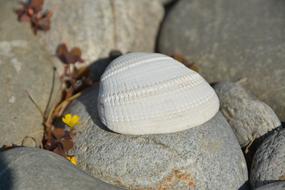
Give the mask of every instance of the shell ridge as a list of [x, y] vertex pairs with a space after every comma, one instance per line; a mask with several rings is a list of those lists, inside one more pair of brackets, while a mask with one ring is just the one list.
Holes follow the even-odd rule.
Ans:
[[120, 68], [116, 69], [115, 69], [102, 77], [101, 80], [102, 81], [106, 80], [107, 78], [111, 78], [110, 77], [123, 71], [125, 71], [129, 69], [142, 64], [151, 62], [156, 61], [169, 60], [173, 59], [169, 57], [156, 57], [151, 59], [146, 60], [142, 60], [127, 66], [125, 66], [125, 65]]
[[[204, 104], [209, 101], [213, 98], [217, 98], [215, 93], [213, 93], [209, 95], [196, 100], [198, 101], [192, 104], [184, 105], [180, 108], [175, 110], [176, 111], [171, 111], [166, 113], [164, 112], [163, 114], [159, 113], [155, 114], [152, 114], [152, 117], [145, 118], [144, 116], [134, 118], [136, 119], [134, 120], [130, 120], [129, 118], [129, 121], [133, 121], [149, 119], [158, 118], [158, 117], [163, 118], [172, 118], [169, 116], [173, 116], [172, 117], [176, 114], [178, 114], [183, 112], [187, 112], [187, 111], [199, 106], [203, 104]], [[110, 119], [111, 122], [122, 122], [126, 121], [126, 119], [122, 117], [114, 117], [114, 119]]]
[[[148, 58], [149, 60], [149, 54], [145, 53], [130, 53], [128, 57], [129, 58], [125, 58], [124, 56], [119, 57], [112, 61], [110, 65], [112, 65], [111, 68], [110, 67], [108, 71], [107, 69], [107, 73], [110, 73], [112, 71], [125, 67], [126, 65], [138, 62], [144, 60], [143, 58], [147, 59]], [[159, 58], [164, 57], [171, 58], [161, 54], [157, 53], [153, 53], [156, 55], [152, 55], [151, 58]], [[129, 56], [132, 55], [131, 58]]]
[[[192, 121], [187, 117], [181, 118], [180, 117], [179, 122], [183, 121], [183, 122], [187, 123], [184, 127], [180, 127], [176, 130], [174, 132], [170, 126], [163, 127], [164, 131], [165, 129], [164, 133], [170, 133], [182, 131], [187, 129], [199, 126], [208, 121], [218, 112], [218, 108], [216, 108], [216, 110], [210, 113], [208, 113], [209, 115], [210, 116], [206, 117], [204, 121], [198, 121], [193, 122], [196, 123], [193, 125]], [[125, 134], [139, 135], [148, 134], [150, 133], [147, 133], [143, 132], [135, 127], [135, 125], [132, 129], [129, 125], [128, 129], [129, 129], [133, 132], [127, 132], [127, 130], [125, 130]], [[162, 128], [162, 126], [160, 125], [156, 125], [152, 123], [151, 123], [144, 124], [144, 127], [149, 128], [151, 127], [152, 130], [156, 130], [151, 134], [158, 134], [160, 133], [158, 129], [157, 131], [156, 128]], [[113, 123], [112, 129], [115, 131], [119, 129], [118, 125], [119, 123], [119, 122], [117, 123]], [[207, 112], [208, 107], [206, 107], [202, 109], [201, 112]], [[168, 118], [164, 118], [164, 120], [171, 120], [172, 118], [170, 117]], [[187, 113], [189, 110], [184, 111]], [[175, 115], [171, 115], [174, 117], [175, 119]], [[145, 119], [142, 120], [145, 121]], [[175, 123], [172, 124], [175, 125]], [[129, 121], [132, 122], [134, 121]], [[137, 121], [139, 121], [138, 119]]]
[[185, 75], [179, 78], [177, 78], [165, 81], [158, 82], [154, 84], [135, 88], [131, 94], [129, 91], [122, 92], [124, 91], [119, 92], [115, 94], [103, 95], [101, 96], [104, 97], [104, 102], [110, 102], [117, 98], [120, 99], [130, 99], [133, 97], [147, 96], [156, 95], [156, 93], [160, 90], [166, 89], [172, 87], [174, 86], [172, 85], [177, 85], [178, 88], [181, 89], [189, 87], [193, 87], [198, 85], [205, 81], [197, 74], [189, 76], [190, 75]]

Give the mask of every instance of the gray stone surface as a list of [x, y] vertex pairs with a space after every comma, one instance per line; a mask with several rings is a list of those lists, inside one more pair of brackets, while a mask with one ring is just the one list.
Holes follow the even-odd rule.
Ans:
[[254, 190], [285, 190], [285, 182], [276, 182], [260, 187]]
[[220, 109], [223, 114], [229, 123], [238, 139], [239, 143], [243, 147], [250, 143], [253, 140], [258, 138], [262, 136], [273, 129], [281, 125], [281, 124], [278, 118], [271, 108], [266, 104], [258, 100], [252, 95], [243, 88], [239, 83], [225, 82], [220, 82], [215, 85], [214, 88], [220, 100]]
[[177, 0], [157, 0], [164, 5], [167, 5]]
[[7, 190], [50, 190], [54, 189], [67, 190], [114, 190], [121, 189], [105, 183], [88, 175], [84, 172], [75, 167], [64, 158], [56, 154], [41, 149], [31, 148], [16, 148], [0, 153], [0, 189]]
[[210, 82], [215, 82], [221, 80], [228, 80], [235, 81], [247, 76], [248, 80], [246, 86], [261, 100], [270, 105], [277, 114], [281, 120], [285, 120], [285, 47], [285, 1], [279, 0], [248, 0], [244, 1], [228, 0], [218, 0], [214, 1], [204, 0], [180, 0], [176, 5], [169, 13], [163, 25], [162, 32], [159, 41], [159, 49], [162, 53], [171, 54], [175, 51], [186, 55], [189, 60], [195, 62], [199, 67], [202, 75]]
[[239, 145], [230, 127], [220, 112], [215, 117], [205, 124], [201, 126], [177, 133], [159, 135], [131, 136], [118, 134], [107, 130], [106, 127], [99, 122], [97, 111], [97, 100], [98, 86], [95, 85], [87, 91], [66, 110], [67, 113], [78, 114], [81, 118], [81, 125], [78, 126], [78, 135], [75, 141], [76, 147], [74, 151], [79, 161], [79, 167], [90, 174], [109, 183], [132, 189], [141, 189], [145, 188], [154, 189], [200, 189], [223, 190], [245, 188], [247, 179], [247, 170], [245, 161]]
[[[30, 137], [36, 141], [37, 146], [41, 143], [43, 132], [42, 117], [29, 97], [28, 94], [35, 100], [42, 110], [44, 110], [48, 102], [50, 92], [52, 87], [53, 71], [53, 65], [51, 59], [52, 55], [42, 49], [45, 49], [36, 41], [36, 37], [34, 36], [28, 23], [20, 23], [17, 21], [17, 17], [13, 10], [19, 6], [18, 1], [14, 0], [9, 1], [1, 0], [0, 3], [0, 84], [0, 129], [0, 147], [5, 144], [20, 144], [25, 137]], [[59, 88], [57, 75], [55, 81], [55, 93]], [[53, 103], [54, 99], [50, 102]]]
[[153, 51], [155, 45], [156, 37], [159, 26], [164, 14], [164, 10], [162, 4], [158, 1], [141, 0], [137, 1], [131, 0], [106, 0], [87, 0], [83, 1], [73, 0], [48, 0], [45, 7], [51, 10], [54, 10], [54, 14], [52, 18], [52, 27], [50, 31], [44, 34], [40, 35], [43, 43], [47, 46], [52, 53], [54, 53], [57, 46], [60, 42], [66, 42], [70, 47], [77, 46], [81, 48], [83, 53], [83, 58], [89, 63], [99, 58], [107, 56], [112, 49], [118, 49], [123, 52], [132, 51]]
[[254, 156], [251, 169], [250, 180], [252, 187], [258, 187], [276, 181], [285, 179], [285, 128], [281, 128], [276, 130], [269, 136], [268, 136], [257, 150]]

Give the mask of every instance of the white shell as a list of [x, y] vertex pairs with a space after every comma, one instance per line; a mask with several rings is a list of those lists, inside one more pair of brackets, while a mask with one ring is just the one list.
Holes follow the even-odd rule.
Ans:
[[113, 131], [124, 134], [131, 134], [135, 135], [169, 133], [175, 132], [201, 125], [213, 117], [218, 112], [219, 106], [219, 101], [215, 92], [205, 80], [197, 73], [189, 69], [182, 64], [170, 57], [161, 54], [153, 53], [131, 53], [122, 56], [114, 60], [107, 68], [101, 78], [98, 101], [98, 106], [99, 116], [101, 120], [107, 127]]

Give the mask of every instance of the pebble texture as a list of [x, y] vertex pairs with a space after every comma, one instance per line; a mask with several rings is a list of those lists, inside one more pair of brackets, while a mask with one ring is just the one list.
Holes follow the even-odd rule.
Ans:
[[247, 77], [248, 81], [246, 85], [248, 89], [255, 93], [258, 98], [272, 107], [281, 120], [285, 120], [285, 82], [284, 84], [285, 76], [285, 34], [285, 1], [279, 0], [248, 0], [244, 1], [228, 0], [218, 0], [214, 1], [204, 0], [180, 0], [172, 9], [165, 20], [159, 41], [159, 50], [163, 53], [170, 54], [177, 52], [186, 56], [191, 61], [195, 63], [199, 66], [202, 75], [210, 82], [225, 80], [237, 81], [241, 78]]
[[[43, 111], [48, 103], [50, 93], [53, 85], [53, 65], [51, 59], [52, 55], [44, 51], [42, 46], [41, 46], [36, 42], [36, 38], [33, 34], [28, 23], [19, 23], [13, 9], [19, 5], [17, 0], [10, 1], [0, 1], [0, 86], [0, 132], [0, 147], [5, 144], [21, 144], [23, 139], [28, 137], [37, 143], [30, 143], [31, 141], [25, 144], [29, 146], [38, 146], [41, 142], [43, 133], [42, 116], [29, 97], [29, 94]], [[55, 92], [58, 92], [59, 86], [58, 76], [55, 76], [54, 86], [55, 88], [51, 104], [54, 102]]]
[[11, 150], [0, 152], [0, 189], [11, 190], [34, 190], [38, 189], [45, 190], [55, 189], [68, 190], [91, 190], [95, 189], [102, 190], [116, 190], [121, 189], [105, 183], [88, 175], [75, 167], [64, 158], [54, 153], [39, 149], [31, 148], [16, 148]]
[[254, 156], [252, 163], [251, 173], [250, 180], [251, 184], [254, 188], [276, 181], [285, 179], [285, 128], [281, 128], [276, 130], [268, 137], [264, 141], [258, 149]]
[[237, 83], [227, 82], [220, 82], [215, 85], [214, 88], [220, 100], [221, 107], [219, 108], [229, 123], [238, 139], [239, 143], [243, 147], [250, 143], [253, 140], [258, 138], [262, 136], [273, 129], [281, 125], [280, 121], [276, 115], [270, 107], [264, 103], [258, 100], [252, 95], [245, 90], [241, 85]]
[[95, 86], [86, 92], [68, 108], [66, 112], [79, 115], [81, 118], [81, 124], [77, 129], [79, 134], [75, 140], [75, 153], [79, 161], [79, 167], [90, 174], [109, 183], [132, 189], [140, 189], [144, 188], [153, 189], [200, 189], [223, 190], [244, 188], [247, 180], [247, 170], [244, 158], [235, 136], [221, 113], [219, 113], [212, 119], [200, 127], [194, 128], [178, 133], [159, 135], [131, 136], [118, 134], [107, 130], [105, 126], [100, 123], [97, 111], [97, 102], [98, 86]]
[[276, 182], [260, 187], [254, 190], [285, 190], [285, 182]]
[[107, 56], [112, 49], [117, 49], [123, 52], [132, 51], [153, 51], [155, 46], [156, 36], [159, 26], [164, 14], [163, 4], [159, 1], [139, 0], [140, 1], [128, 0], [86, 0], [82, 1], [74, 0], [50, 0], [45, 2], [47, 9], [54, 10], [54, 14], [52, 18], [52, 29], [47, 33], [41, 35], [41, 40], [49, 49], [53, 54], [59, 42], [67, 42], [70, 47], [77, 46], [81, 48], [83, 53], [83, 57], [86, 61], [86, 63], [90, 63], [101, 57]]

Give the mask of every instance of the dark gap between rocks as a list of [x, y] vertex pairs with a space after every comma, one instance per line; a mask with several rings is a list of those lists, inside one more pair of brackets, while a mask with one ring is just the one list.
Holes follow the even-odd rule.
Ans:
[[13, 174], [12, 170], [10, 169], [8, 164], [7, 164], [3, 155], [0, 150], [0, 181], [0, 189], [11, 190], [13, 189], [13, 185], [14, 181]]

